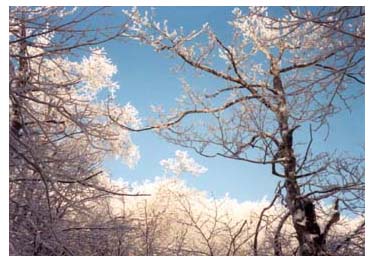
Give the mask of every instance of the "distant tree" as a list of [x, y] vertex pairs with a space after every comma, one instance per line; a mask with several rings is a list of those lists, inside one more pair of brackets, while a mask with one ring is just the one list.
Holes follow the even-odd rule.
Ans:
[[[189, 148], [206, 157], [219, 156], [261, 165], [271, 165], [272, 174], [282, 180], [276, 195], [287, 209], [297, 236], [298, 246], [296, 253], [300, 255], [324, 255], [335, 254], [341, 245], [333, 246], [329, 241], [330, 227], [338, 222], [342, 209], [364, 216], [364, 166], [362, 158], [322, 153], [312, 154], [313, 133], [328, 125], [330, 117], [350, 107], [352, 101], [364, 93], [365, 24], [365, 12], [363, 7], [338, 7], [288, 8], [278, 9], [279, 14], [273, 14], [275, 10], [262, 7], [251, 7], [245, 13], [239, 8], [233, 9], [234, 18], [230, 23], [233, 29], [233, 38], [229, 44], [222, 40], [208, 24], [189, 33], [169, 29], [166, 20], [162, 25], [149, 13], [142, 13], [136, 8], [126, 11], [125, 15], [131, 22], [124, 35], [151, 46], [158, 52], [168, 52], [199, 72], [221, 80], [222, 87], [207, 88], [203, 91], [194, 90], [185, 80], [183, 84], [185, 94], [179, 101], [177, 108], [166, 114], [159, 109], [160, 121], [154, 121], [144, 128], [133, 128], [120, 121], [122, 114], [110, 114], [110, 118], [122, 127], [132, 131], [157, 130], [159, 134], [171, 142]], [[322, 201], [334, 203], [334, 209], [321, 218], [317, 218], [317, 211], [322, 209]], [[201, 121], [188, 121], [190, 115], [201, 115]], [[275, 255], [284, 254], [275, 241]], [[300, 131], [309, 134], [309, 138], [294, 136]], [[280, 222], [276, 238], [280, 236], [284, 220]], [[259, 254], [254, 244], [254, 255]]]
[[[113, 196], [109, 198], [108, 206], [98, 203], [97, 209], [106, 213], [97, 213], [104, 217], [108, 215], [119, 220], [125, 220], [121, 225], [127, 227], [111, 232], [107, 227], [105, 233], [96, 236], [102, 240], [99, 251], [107, 251], [107, 255], [116, 255], [117, 251], [122, 251], [126, 255], [178, 255], [183, 256], [190, 255], [207, 256], [211, 255], [220, 256], [275, 255], [283, 254], [291, 255], [297, 251], [298, 243], [289, 212], [281, 203], [266, 200], [254, 202], [249, 201], [239, 202], [227, 195], [218, 199], [210, 194], [190, 187], [179, 177], [164, 176], [141, 184], [133, 185], [133, 192], [147, 192], [151, 195], [137, 198]], [[331, 227], [328, 241], [330, 254], [339, 255], [362, 255], [364, 234], [364, 221], [361, 217], [353, 218], [344, 216]], [[327, 224], [329, 220], [325, 215], [334, 211], [332, 206], [324, 206], [317, 214], [321, 219], [321, 224]], [[117, 236], [122, 236], [122, 242], [117, 241]], [[94, 222], [101, 222], [104, 220], [96, 220]], [[90, 253], [97, 253], [95, 249]], [[264, 213], [264, 207], [268, 207]]]

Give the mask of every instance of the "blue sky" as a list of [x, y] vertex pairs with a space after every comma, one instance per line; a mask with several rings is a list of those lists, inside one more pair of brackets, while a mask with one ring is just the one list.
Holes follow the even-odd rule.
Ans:
[[[105, 47], [109, 56], [119, 69], [115, 79], [120, 84], [120, 89], [117, 94], [118, 101], [124, 104], [129, 102], [138, 109], [141, 117], [145, 119], [151, 114], [150, 105], [163, 105], [165, 109], [175, 106], [175, 100], [182, 92], [180, 77], [187, 78], [202, 87], [209, 84], [209, 79], [199, 79], [194, 77], [189, 70], [177, 74], [172, 72], [172, 67], [179, 64], [179, 60], [168, 58], [165, 53], [156, 53], [149, 47], [131, 41], [126, 43], [114, 42], [107, 43]], [[198, 162], [208, 168], [208, 172], [200, 177], [183, 176], [190, 186], [209, 192], [218, 198], [228, 192], [230, 196], [240, 201], [249, 200], [259, 200], [266, 196], [271, 196], [279, 179], [271, 176], [270, 166], [254, 165], [238, 161], [219, 158], [204, 158], [189, 150], [189, 154]], [[155, 177], [164, 174], [159, 164], [160, 160], [172, 157], [177, 149], [181, 147], [167, 143], [152, 132], [135, 133], [131, 136], [140, 149], [141, 159], [135, 169], [129, 169], [119, 161], [109, 159], [105, 164], [114, 178], [121, 178], [128, 182], [142, 181], [147, 179], [151, 180]], [[364, 137], [364, 97], [354, 103], [351, 113], [345, 112], [332, 118], [330, 124], [330, 138], [325, 142], [321, 136], [314, 136], [314, 152], [323, 151], [335, 151], [353, 153], [363, 153]], [[156, 12], [158, 20], [168, 19], [169, 28], [178, 28], [183, 25], [186, 31], [197, 28], [207, 21], [222, 40], [229, 40], [231, 36], [231, 30], [227, 22], [232, 19], [232, 7], [157, 7]], [[118, 15], [112, 18], [119, 22], [124, 18], [121, 14], [122, 7], [111, 8]]]

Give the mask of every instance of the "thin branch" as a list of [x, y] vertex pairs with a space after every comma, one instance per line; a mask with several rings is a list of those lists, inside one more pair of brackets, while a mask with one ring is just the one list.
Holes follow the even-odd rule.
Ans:
[[270, 204], [261, 211], [260, 215], [256, 228], [254, 239], [253, 250], [254, 248], [254, 255], [257, 256], [258, 254], [258, 236], [263, 217], [265, 212], [271, 208], [272, 208], [275, 202], [280, 196], [281, 187], [279, 187], [279, 183], [278, 182], [277, 189], [279, 190], [277, 190], [275, 195]]

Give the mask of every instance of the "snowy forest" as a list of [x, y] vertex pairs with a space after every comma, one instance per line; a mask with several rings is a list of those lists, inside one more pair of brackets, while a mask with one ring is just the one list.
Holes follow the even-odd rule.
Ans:
[[[365, 7], [230, 7], [229, 31], [222, 34], [210, 23], [201, 24], [198, 28], [173, 27], [173, 22], [157, 16], [162, 7], [123, 7], [114, 9], [109, 7], [9, 7], [9, 255], [78, 256], [293, 256], [365, 256], [365, 210], [364, 145], [359, 145], [361, 152], [334, 151], [315, 144], [330, 137], [331, 119], [348, 115], [358, 105], [364, 109], [365, 77]], [[124, 51], [131, 44], [161, 55], [160, 59], [173, 62], [174, 67], [169, 70], [189, 77], [180, 81], [180, 96], [164, 103], [173, 107], [148, 105], [153, 114], [146, 113], [132, 104], [132, 99], [115, 79], [118, 70], [106, 45], [111, 43], [119, 44]], [[200, 160], [219, 158], [235, 163], [267, 167], [268, 174], [251, 174], [251, 184], [261, 189], [260, 177], [276, 178], [278, 182], [271, 193], [261, 201], [234, 199], [235, 193], [215, 196], [188, 183], [184, 176], [203, 176], [210, 169]], [[129, 182], [124, 171], [122, 178], [114, 177], [105, 165], [106, 160], [116, 158], [134, 170], [142, 154], [133, 136], [141, 137], [146, 132], [154, 133], [162, 141], [179, 147], [173, 155], [159, 161], [163, 173], [147, 181]], [[234, 172], [217, 180], [236, 180]], [[208, 77], [210, 81], [195, 85], [201, 76]], [[345, 123], [344, 130], [350, 130], [349, 123]], [[140, 89], [126, 85], [127, 90]], [[338, 140], [350, 141], [352, 136]], [[161, 83], [157, 88], [163, 93]]]

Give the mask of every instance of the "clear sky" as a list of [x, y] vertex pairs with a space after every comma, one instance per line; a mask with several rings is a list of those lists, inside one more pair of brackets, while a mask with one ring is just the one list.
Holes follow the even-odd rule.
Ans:
[[[188, 71], [175, 74], [172, 70], [173, 66], [180, 64], [180, 60], [170, 58], [164, 53], [156, 53], [149, 47], [131, 41], [126, 43], [114, 42], [107, 43], [105, 47], [109, 56], [119, 69], [115, 79], [120, 84], [120, 89], [117, 94], [118, 101], [124, 104], [129, 102], [138, 109], [141, 117], [145, 119], [151, 114], [150, 105], [163, 105], [165, 109], [175, 106], [175, 100], [182, 92], [180, 78], [185, 77], [202, 87], [209, 84], [209, 80], [196, 78]], [[220, 158], [205, 158], [196, 154], [191, 150], [186, 151], [199, 163], [208, 168], [208, 172], [199, 177], [183, 176], [190, 186], [207, 191], [217, 197], [223, 196], [226, 192], [240, 201], [249, 200], [259, 200], [266, 196], [271, 197], [278, 180], [271, 175], [270, 166], [254, 165], [239, 161]], [[140, 149], [141, 158], [137, 166], [133, 169], [129, 169], [119, 161], [109, 159], [105, 164], [114, 178], [121, 178], [128, 182], [142, 181], [147, 179], [151, 180], [155, 177], [164, 174], [159, 164], [160, 160], [173, 157], [176, 150], [181, 148], [166, 142], [152, 132], [135, 133], [131, 136]], [[364, 97], [354, 103], [352, 112], [345, 112], [331, 119], [330, 136], [326, 142], [319, 136], [314, 138], [314, 152], [337, 150], [341, 152], [356, 153], [363, 153], [364, 137]], [[169, 28], [178, 28], [182, 25], [186, 31], [198, 28], [207, 21], [222, 40], [229, 40], [231, 36], [231, 29], [227, 22], [233, 18], [232, 11], [233, 7], [157, 7], [156, 11], [158, 20], [168, 19]], [[111, 8], [117, 16], [110, 18], [119, 23], [124, 17], [121, 13], [122, 7]]]

